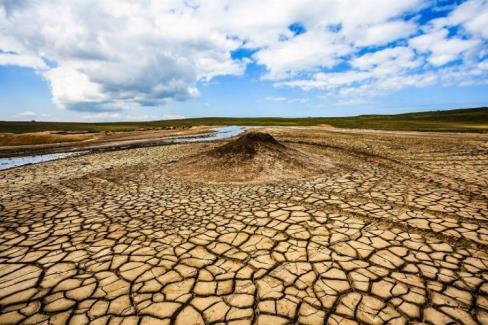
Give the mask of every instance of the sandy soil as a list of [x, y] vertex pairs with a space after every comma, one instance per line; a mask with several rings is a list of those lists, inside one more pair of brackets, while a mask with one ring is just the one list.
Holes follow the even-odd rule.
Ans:
[[311, 178], [268, 184], [213, 184], [185, 181], [167, 174], [168, 165], [216, 148], [223, 143], [195, 143], [100, 153], [0, 172], [0, 323], [105, 324], [289, 324], [403, 324], [421, 322], [429, 324], [486, 324], [488, 320], [488, 139], [486, 135], [393, 135], [381, 133], [339, 133], [323, 128], [309, 129], [281, 128], [266, 130], [283, 144], [322, 156], [334, 166]]

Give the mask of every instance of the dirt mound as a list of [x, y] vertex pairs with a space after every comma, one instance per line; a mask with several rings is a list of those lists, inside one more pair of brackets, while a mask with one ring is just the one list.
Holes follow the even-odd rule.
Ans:
[[250, 159], [256, 155], [260, 151], [264, 150], [277, 151], [283, 150], [286, 148], [277, 141], [274, 137], [267, 133], [259, 132], [250, 132], [243, 135], [237, 139], [228, 143], [209, 152], [208, 155], [216, 157], [223, 157], [231, 155], [235, 158], [240, 157], [244, 159]]
[[280, 181], [288, 179], [298, 179], [316, 175], [329, 169], [331, 165], [326, 157], [323, 157], [286, 146], [277, 141], [274, 137], [267, 133], [257, 132], [249, 132], [226, 144], [203, 153], [176, 162], [168, 167], [168, 173], [172, 176], [192, 181], [239, 183], [243, 182], [256, 183]]

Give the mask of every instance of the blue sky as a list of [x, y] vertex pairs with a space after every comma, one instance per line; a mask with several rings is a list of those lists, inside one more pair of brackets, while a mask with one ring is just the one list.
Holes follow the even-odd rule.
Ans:
[[147, 120], [201, 116], [338, 116], [377, 113], [392, 114], [401, 112], [483, 106], [488, 105], [488, 0], [453, 1], [391, 0], [249, 1], [218, 0], [212, 1], [80, 1], [57, 0], [36, 2], [28, 0], [0, 0], [0, 120], [116, 121], [121, 120]]

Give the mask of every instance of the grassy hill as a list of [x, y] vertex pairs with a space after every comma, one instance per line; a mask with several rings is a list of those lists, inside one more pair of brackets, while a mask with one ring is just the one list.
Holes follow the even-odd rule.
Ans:
[[139, 122], [80, 123], [74, 122], [20, 122], [0, 121], [0, 132], [21, 133], [41, 131], [86, 131], [90, 132], [119, 131], [131, 131], [139, 129], [165, 128], [172, 127], [187, 127], [201, 125], [234, 125], [257, 126], [312, 126], [325, 124], [341, 128], [349, 128], [416, 131], [434, 131], [445, 132], [449, 131], [464, 132], [488, 132], [488, 107], [460, 109], [453, 110], [411, 113], [391, 115], [362, 115], [350, 117], [327, 117], [293, 118], [262, 117], [258, 118], [229, 118], [215, 117]]

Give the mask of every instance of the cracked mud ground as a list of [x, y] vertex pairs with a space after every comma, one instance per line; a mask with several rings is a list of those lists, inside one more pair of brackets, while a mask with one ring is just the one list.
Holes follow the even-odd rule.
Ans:
[[269, 130], [275, 137], [288, 146], [326, 157], [334, 166], [315, 178], [271, 184], [244, 184], [236, 185], [193, 183], [174, 178], [165, 171], [172, 162], [214, 147], [219, 144], [184, 144], [90, 155], [0, 172], [0, 323], [105, 324], [286, 324], [379, 324], [383, 323], [488, 324], [488, 147], [486, 135], [398, 135], [375, 133], [358, 134], [284, 128]]

